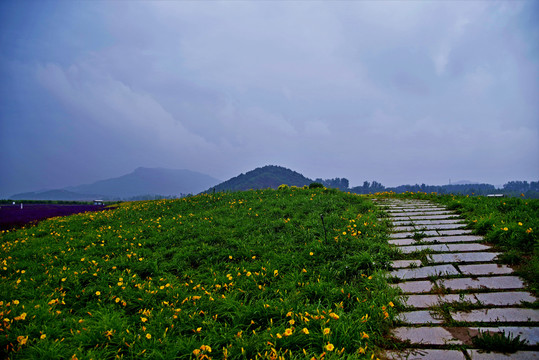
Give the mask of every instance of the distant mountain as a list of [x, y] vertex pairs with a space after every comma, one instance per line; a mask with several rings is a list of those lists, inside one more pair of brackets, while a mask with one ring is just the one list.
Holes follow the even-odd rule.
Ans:
[[286, 184], [290, 186], [301, 186], [308, 185], [314, 181], [305, 177], [301, 174], [286, 168], [272, 165], [268, 165], [260, 168], [257, 168], [244, 174], [239, 175], [209, 189], [207, 192], [216, 191], [244, 191], [254, 189], [274, 188], [275, 189], [282, 184]]
[[84, 201], [98, 199], [108, 200], [153, 198], [157, 196], [178, 196], [199, 193], [206, 189], [219, 183], [221, 181], [208, 175], [187, 170], [177, 170], [158, 168], [145, 168], [141, 167], [128, 174], [118, 177], [87, 184], [59, 189], [22, 193], [11, 196], [10, 199], [17, 200], [71, 200]]
[[84, 194], [100, 194], [106, 197], [118, 197], [125, 198], [149, 194], [174, 195], [199, 193], [211, 186], [218, 184], [220, 180], [214, 178], [208, 175], [188, 170], [178, 170], [158, 168], [146, 168], [140, 167], [131, 173], [120, 177], [99, 181], [89, 184], [65, 188], [66, 190]]
[[102, 195], [82, 194], [78, 193], [61, 189], [56, 190], [50, 190], [31, 192], [21, 193], [13, 195], [8, 199], [15, 200], [55, 200], [78, 201], [91, 201], [97, 199], [101, 199]]

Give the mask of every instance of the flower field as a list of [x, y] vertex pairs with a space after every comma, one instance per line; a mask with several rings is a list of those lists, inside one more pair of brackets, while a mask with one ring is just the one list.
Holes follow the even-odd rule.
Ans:
[[333, 190], [283, 187], [278, 190], [207, 194], [175, 200], [123, 203], [113, 210], [80, 214], [43, 221], [33, 227], [0, 233], [0, 356], [12, 359], [90, 359], [138, 358], [159, 359], [300, 359], [371, 358], [393, 321], [396, 292], [388, 286], [382, 274], [393, 254], [387, 243], [387, 223], [377, 220], [381, 215], [369, 199]]

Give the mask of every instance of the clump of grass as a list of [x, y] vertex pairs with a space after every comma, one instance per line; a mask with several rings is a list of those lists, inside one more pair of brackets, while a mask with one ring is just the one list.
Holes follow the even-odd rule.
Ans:
[[526, 346], [526, 341], [520, 339], [520, 335], [514, 337], [510, 334], [507, 335], [503, 332], [481, 332], [480, 334], [472, 339], [472, 344], [476, 347], [490, 352], [491, 351], [507, 353], [513, 353], [520, 350]]

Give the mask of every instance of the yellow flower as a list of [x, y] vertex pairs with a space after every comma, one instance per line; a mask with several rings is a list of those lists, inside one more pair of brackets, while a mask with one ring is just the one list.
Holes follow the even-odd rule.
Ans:
[[141, 321], [143, 322], [147, 322], [147, 318], [145, 317], [141, 317]]
[[200, 352], [200, 350], [198, 349], [194, 349], [192, 353], [196, 356], [198, 356]]
[[324, 327], [323, 332], [324, 335], [328, 335], [330, 332], [331, 331], [330, 328], [325, 328]]
[[100, 296], [101, 295], [100, 291], [96, 291], [95, 295]]
[[339, 315], [338, 315], [334, 313], [330, 313], [329, 316], [334, 319], [336, 320], [339, 319]]
[[284, 333], [283, 335], [285, 336], [289, 336], [292, 335], [292, 329], [288, 328], [287, 328]]
[[152, 339], [150, 338], [152, 337], [150, 333], [146, 334], [146, 338], [148, 339]]
[[276, 334], [277, 338], [281, 339], [282, 337], [283, 336], [279, 333]]
[[289, 324], [292, 325], [294, 325], [295, 322], [292, 318], [290, 321], [289, 319]]
[[278, 270], [274, 270], [274, 276], [278, 276]]
[[13, 304], [16, 305], [20, 304], [19, 303], [19, 300], [13, 300]]
[[326, 349], [329, 351], [333, 351], [334, 349], [334, 345], [330, 343], [329, 342], [326, 346]]
[[18, 342], [21, 346], [26, 344], [28, 339], [28, 336], [24, 337], [25, 336], [18, 336], [17, 339]]
[[369, 335], [365, 332], [363, 332], [361, 337], [362, 339], [365, 338], [369, 338]]
[[246, 274], [246, 276], [249, 276], [247, 277], [251, 276], [251, 272], [249, 270]]
[[394, 307], [394, 305], [390, 300], [389, 305], [390, 307]]
[[312, 256], [315, 254], [312, 252], [310, 252], [309, 255]]
[[302, 331], [304, 334], [308, 335], [309, 334], [309, 330], [307, 328], [303, 328]]
[[518, 222], [518, 225], [521, 226], [523, 225], [522, 222]]
[[41, 340], [42, 338], [42, 340], [46, 338], [46, 334], [42, 334], [40, 337]]
[[210, 346], [208, 345], [201, 345], [200, 349], [203, 351], [212, 352], [212, 350]]

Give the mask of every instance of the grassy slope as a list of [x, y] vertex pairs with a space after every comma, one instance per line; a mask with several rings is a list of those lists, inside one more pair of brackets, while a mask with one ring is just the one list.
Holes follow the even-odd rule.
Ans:
[[[215, 358], [272, 358], [278, 354], [288, 358], [335, 357], [370, 357], [377, 343], [381, 343], [394, 315], [390, 302], [395, 300], [396, 292], [388, 287], [379, 270], [387, 266], [390, 256], [385, 225], [376, 221], [377, 211], [368, 199], [331, 190], [285, 189], [204, 195], [177, 200], [127, 203], [112, 211], [76, 215], [42, 222], [35, 227], [0, 234], [0, 353], [14, 359], [33, 358], [46, 359], [71, 358], [74, 354], [78, 359], [137, 358], [202, 358], [206, 355]], [[327, 236], [325, 241], [320, 214], [324, 214]]]

